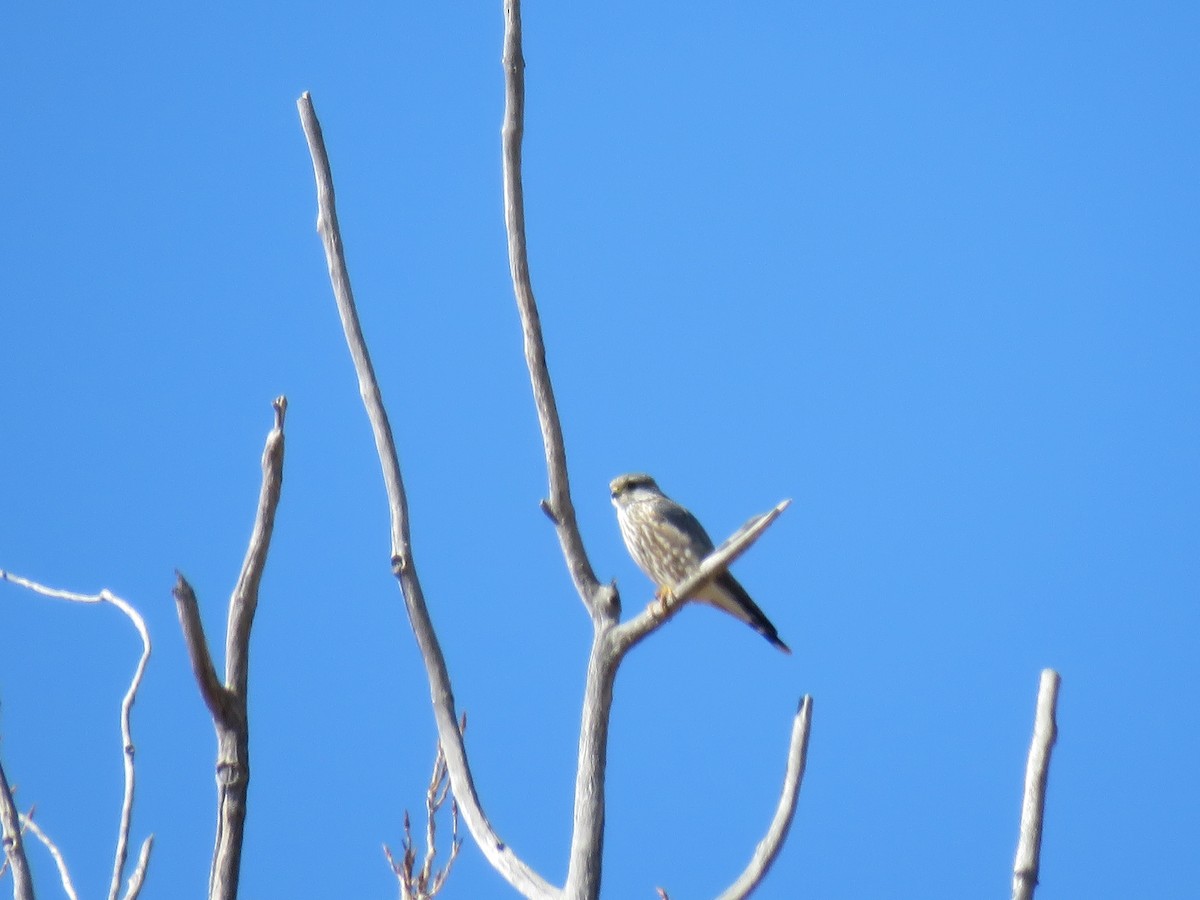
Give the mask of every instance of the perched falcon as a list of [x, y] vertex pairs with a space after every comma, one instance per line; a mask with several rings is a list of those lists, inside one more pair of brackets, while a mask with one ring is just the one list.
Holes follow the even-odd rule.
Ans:
[[[656, 585], [658, 599], [665, 600], [671, 589], [697, 568], [702, 560], [714, 550], [714, 544], [698, 520], [686, 509], [666, 496], [651, 477], [645, 474], [626, 474], [611, 480], [610, 489], [624, 542], [635, 562]], [[786, 654], [792, 652], [778, 637], [776, 629], [733, 576], [726, 570], [690, 598], [707, 602], [731, 614], [749, 625]]]

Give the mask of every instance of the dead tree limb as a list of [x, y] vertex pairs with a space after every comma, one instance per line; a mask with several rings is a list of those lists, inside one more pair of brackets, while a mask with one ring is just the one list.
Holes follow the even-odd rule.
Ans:
[[[505, 214], [510, 268], [524, 334], [525, 354], [543, 438], [551, 496], [541, 504], [555, 525], [566, 563], [578, 592], [594, 623], [594, 635], [587, 671], [579, 747], [572, 837], [565, 896], [593, 900], [599, 896], [604, 832], [607, 740], [616, 672], [626, 652], [672, 617], [673, 611], [658, 617], [648, 610], [624, 625], [619, 624], [621, 605], [615, 586], [598, 584], [586, 554], [570, 496], [564, 443], [546, 360], [527, 254], [521, 168], [525, 94], [520, 1], [504, 0], [505, 26], [503, 57], [506, 103], [502, 131], [502, 152]], [[700, 569], [672, 592], [685, 598], [724, 571], [787, 506], [787, 501], [751, 523], [702, 563]], [[775, 841], [769, 833], [762, 846], [774, 844], [753, 884], [765, 873], [790, 824], [795, 801], [785, 786], [781, 807], [791, 806], [785, 817], [776, 817], [782, 828]], [[811, 705], [806, 697], [802, 703], [804, 728], [795, 728], [790, 759], [803, 757]]]
[[13, 873], [13, 900], [34, 900], [35, 896], [31, 874], [24, 846], [20, 818], [2, 764], [0, 764], [0, 825], [6, 859]]
[[199, 690], [211, 713], [218, 741], [216, 772], [218, 807], [215, 843], [209, 886], [209, 900], [228, 900], [237, 896], [250, 774], [247, 699], [250, 636], [282, 486], [284, 450], [283, 428], [287, 405], [285, 396], [274, 400], [274, 425], [267, 438], [262, 458], [262, 484], [252, 534], [235, 589], [230, 597], [226, 641], [224, 683], [218, 678], [204, 633], [194, 590], [180, 573], [173, 591], [180, 623]]
[[308, 91], [297, 102], [314, 167], [318, 205], [317, 229], [322, 239], [336, 303], [359, 383], [360, 392], [371, 425], [382, 470], [391, 518], [391, 567], [402, 592], [408, 616], [426, 668], [435, 720], [453, 792], [469, 832], [491, 865], [518, 891], [529, 898], [555, 898], [561, 893], [524, 862], [499, 838], [486, 816], [474, 786], [446, 664], [428, 612], [412, 552], [406, 495], [393, 435], [356, 310], [337, 219], [333, 181], [322, 132]]
[[[142, 642], [142, 653], [120, 706], [120, 723], [124, 777], [124, 789], [114, 861], [108, 896], [110, 900], [116, 900], [127, 861], [136, 781], [135, 756], [131, 720], [132, 709], [151, 654], [152, 646], [148, 630], [142, 615], [129, 603], [105, 588], [96, 594], [84, 594], [48, 587], [0, 569], [0, 579], [19, 585], [43, 596], [86, 604], [109, 604], [121, 611], [132, 623]], [[135, 883], [131, 880], [126, 896], [135, 899], [143, 886], [140, 880]], [[153, 838], [150, 834], [143, 844], [139, 856], [148, 858]]]
[[753, 892], [765, 877], [782, 847], [795, 813], [805, 768], [812, 710], [812, 698], [806, 695], [802, 700], [793, 724], [783, 789], [777, 809], [764, 838], [757, 846], [749, 864], [735, 882], [719, 896], [717, 900], [742, 900]]
[[614, 587], [599, 585], [589, 561], [578, 526], [570, 492], [564, 440], [546, 359], [546, 354], [529, 270], [524, 215], [523, 185], [521, 176], [524, 123], [524, 68], [519, 0], [505, 0], [505, 30], [502, 61], [505, 74], [506, 102], [502, 133], [503, 195], [510, 268], [523, 331], [525, 355], [542, 434], [548, 474], [549, 498], [543, 501], [543, 508], [554, 522], [569, 572], [580, 596], [592, 617], [613, 614], [619, 617], [619, 600]]
[[[308, 92], [297, 103], [314, 167], [318, 200], [317, 228], [322, 238], [335, 299], [379, 455], [391, 514], [392, 565], [426, 669], [433, 708], [452, 788], [470, 832], [487, 859], [511, 885], [527, 897], [598, 898], [604, 824], [604, 798], [607, 737], [616, 670], [625, 653], [664, 622], [643, 616], [619, 628], [620, 600], [614, 585], [600, 585], [587, 557], [571, 499], [563, 437], [548, 368], [527, 259], [521, 170], [524, 88], [519, 2], [506, 0], [503, 63], [507, 90], [502, 142], [504, 202], [510, 264], [524, 336], [524, 348], [546, 456], [550, 496], [540, 504], [555, 525], [568, 570], [595, 628], [585, 689], [570, 859], [566, 887], [560, 891], [545, 881], [500, 841], [483, 811], [472, 780], [465, 747], [456, 725], [456, 710], [445, 661], [431, 622], [413, 559], [406, 497], [392, 432], [355, 306], [337, 220], [332, 176], [321, 130]], [[694, 590], [718, 575], [786, 508], [786, 502], [753, 522], [704, 561], [698, 572], [678, 589]], [[803, 728], [794, 728], [791, 760], [800, 759], [791, 800], [787, 786], [773, 828], [751, 866], [766, 871], [790, 823], [801, 773], [810, 703], [804, 702]]]
[[1028, 756], [1025, 778], [1019, 841], [1014, 864], [1012, 894], [1013, 900], [1032, 900], [1038, 882], [1045, 801], [1051, 752], [1057, 737], [1056, 710], [1058, 693], [1061, 680], [1059, 674], [1050, 668], [1041, 672], [1036, 708], [1034, 731]]

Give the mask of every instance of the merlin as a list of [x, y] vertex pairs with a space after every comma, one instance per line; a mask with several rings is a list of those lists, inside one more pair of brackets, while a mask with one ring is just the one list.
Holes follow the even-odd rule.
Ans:
[[[691, 512], [666, 496], [651, 477], [645, 474], [626, 474], [613, 479], [610, 485], [612, 500], [625, 544], [635, 562], [657, 586], [656, 597], [664, 604], [670, 596], [671, 589], [697, 568], [704, 558], [714, 550], [714, 544], [703, 527]], [[777, 630], [734, 577], [726, 570], [689, 599], [701, 600], [724, 610], [747, 624], [786, 654], [791, 649], [778, 637]]]

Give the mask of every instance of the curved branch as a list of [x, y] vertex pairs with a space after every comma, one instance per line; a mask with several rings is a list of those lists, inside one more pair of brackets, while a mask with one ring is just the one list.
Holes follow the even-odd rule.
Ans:
[[598, 583], [584, 547], [571, 498], [563, 435], [548, 369], [539, 316], [531, 282], [527, 252], [521, 167], [524, 123], [524, 61], [522, 51], [520, 0], [505, 0], [505, 30], [502, 62], [505, 74], [506, 101], [502, 132], [502, 152], [504, 207], [510, 267], [524, 338], [524, 348], [546, 456], [550, 497], [542, 506], [554, 522], [567, 566], [579, 595], [594, 618], [619, 615], [619, 606], [613, 610], [615, 591]]
[[110, 900], [116, 900], [127, 859], [134, 793], [135, 774], [134, 761], [135, 748], [133, 742], [131, 727], [131, 711], [151, 653], [151, 644], [149, 634], [143, 618], [133, 607], [120, 598], [105, 590], [100, 595], [118, 608], [132, 621], [142, 641], [143, 650], [133, 677], [121, 705], [121, 728], [123, 744], [123, 760], [125, 779], [125, 791], [122, 806], [120, 827], [109, 894]]
[[1020, 828], [1020, 836], [1014, 864], [1012, 894], [1013, 900], [1032, 900], [1038, 881], [1040, 866], [1040, 854], [1045, 798], [1051, 752], [1057, 737], [1057, 727], [1055, 717], [1058, 693], [1061, 680], [1059, 674], [1050, 668], [1041, 672], [1036, 708], [1034, 732], [1028, 756]]
[[781, 849], [794, 817], [805, 768], [812, 710], [812, 697], [805, 694], [794, 719], [789, 747], [786, 771], [780, 799], [774, 816], [763, 839], [757, 846], [750, 862], [744, 871], [717, 900], [741, 900], [751, 894], [763, 880]]
[[429, 615], [413, 559], [406, 497], [393, 435], [355, 307], [337, 220], [333, 180], [323, 137], [308, 91], [297, 102], [313, 163], [318, 195], [317, 227], [323, 242], [336, 303], [379, 455], [391, 516], [392, 569], [402, 591], [407, 611], [426, 669], [435, 719], [453, 791], [470, 833], [489, 862], [516, 889], [530, 898], [553, 898], [562, 894], [525, 863], [499, 838], [484, 812], [473, 783], [464, 742], [458, 728], [456, 709], [446, 664]]
[[19, 815], [2, 764], [0, 764], [0, 826], [5, 854], [13, 874], [13, 892], [14, 900], [34, 900], [34, 889], [27, 857], [25, 853]]
[[91, 595], [51, 588], [0, 569], [0, 579], [22, 586], [43, 596], [86, 604], [109, 604], [120, 610], [131, 622], [141, 638], [143, 649], [128, 688], [122, 700], [120, 718], [124, 775], [124, 790], [113, 870], [109, 892], [109, 900], [116, 900], [127, 859], [134, 798], [136, 773], [134, 764], [135, 748], [132, 737], [131, 716], [133, 706], [151, 654], [151, 641], [144, 619], [132, 605], [107, 589]]

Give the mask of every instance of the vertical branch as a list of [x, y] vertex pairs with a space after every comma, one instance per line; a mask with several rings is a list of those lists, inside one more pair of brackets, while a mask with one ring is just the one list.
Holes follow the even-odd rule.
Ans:
[[616, 674], [624, 654], [612, 641], [612, 628], [601, 625], [595, 634], [588, 662], [581, 720], [567, 881], [564, 891], [571, 900], [596, 900], [601, 886], [606, 813], [606, 783], [607, 747]]
[[273, 403], [275, 422], [265, 444], [262, 460], [263, 475], [256, 515], [250, 540], [237, 583], [230, 599], [226, 638], [226, 686], [243, 699], [247, 694], [250, 634], [257, 605], [262, 576], [265, 569], [276, 513], [282, 490], [284, 442], [283, 426], [287, 408], [287, 397], [279, 396]]
[[447, 667], [426, 604], [413, 557], [406, 495], [391, 427], [357, 314], [337, 219], [333, 179], [323, 136], [309, 93], [304, 92], [297, 104], [313, 163], [318, 203], [317, 227], [323, 243], [335, 300], [359, 384], [361, 397], [371, 425], [383, 475], [391, 519], [391, 560], [393, 573], [399, 583], [410, 622], [426, 668], [434, 716], [453, 792], [471, 835], [491, 865], [517, 890], [529, 898], [556, 897], [560, 892], [520, 859], [499, 837], [486, 817], [474, 785], [463, 738], [459, 731], [456, 708]]
[[[195, 593], [181, 574], [173, 591], [191, 664], [202, 696], [211, 713], [218, 740], [216, 775], [218, 794], [218, 814], [209, 889], [209, 900], [237, 897], [250, 774], [247, 697], [250, 635], [282, 486], [284, 449], [283, 428], [287, 405], [285, 396], [274, 400], [274, 425], [266, 440], [262, 460], [263, 476], [253, 531], [237, 584], [230, 599], [226, 643], [226, 679], [223, 685], [217, 677], [203, 629]], [[144, 864], [139, 864], [140, 877], [144, 877]]]
[[586, 681], [578, 753], [572, 838], [565, 891], [567, 897], [592, 898], [599, 897], [605, 817], [606, 756], [613, 687], [620, 658], [607, 637], [620, 616], [620, 601], [615, 587], [599, 585], [583, 545], [570, 493], [564, 440], [546, 360], [541, 327], [530, 276], [525, 228], [522, 171], [525, 89], [520, 0], [504, 0], [505, 27], [502, 60], [505, 77], [505, 112], [501, 131], [504, 207], [510, 269], [523, 332], [525, 355], [541, 429], [551, 497], [542, 504], [555, 526], [566, 564], [576, 588], [595, 625]]
[[13, 892], [14, 900], [34, 900], [34, 890], [27, 858], [24, 849], [19, 815], [2, 765], [0, 765], [0, 826], [5, 854], [13, 874]]
[[1014, 865], [1012, 893], [1013, 900], [1032, 900], [1038, 882], [1045, 799], [1051, 751], [1057, 739], [1056, 711], [1058, 692], [1061, 680], [1059, 674], [1051, 669], [1044, 669], [1041, 674], [1037, 699], [1034, 730], [1027, 761], [1019, 840]]
[[[550, 493], [547, 510], [554, 522], [566, 562], [577, 591], [595, 620], [603, 611], [615, 620], [620, 606], [614, 607], [615, 591], [602, 588], [598, 583], [583, 545], [571, 497], [563, 435], [547, 365], [541, 327], [530, 276], [526, 242], [522, 174], [522, 146], [524, 127], [524, 62], [522, 47], [520, 0], [505, 0], [505, 30], [502, 62], [505, 74], [506, 103], [502, 131], [502, 152], [504, 207], [510, 267], [524, 338], [524, 349], [544, 444]], [[601, 600], [611, 601], [601, 608]]]

